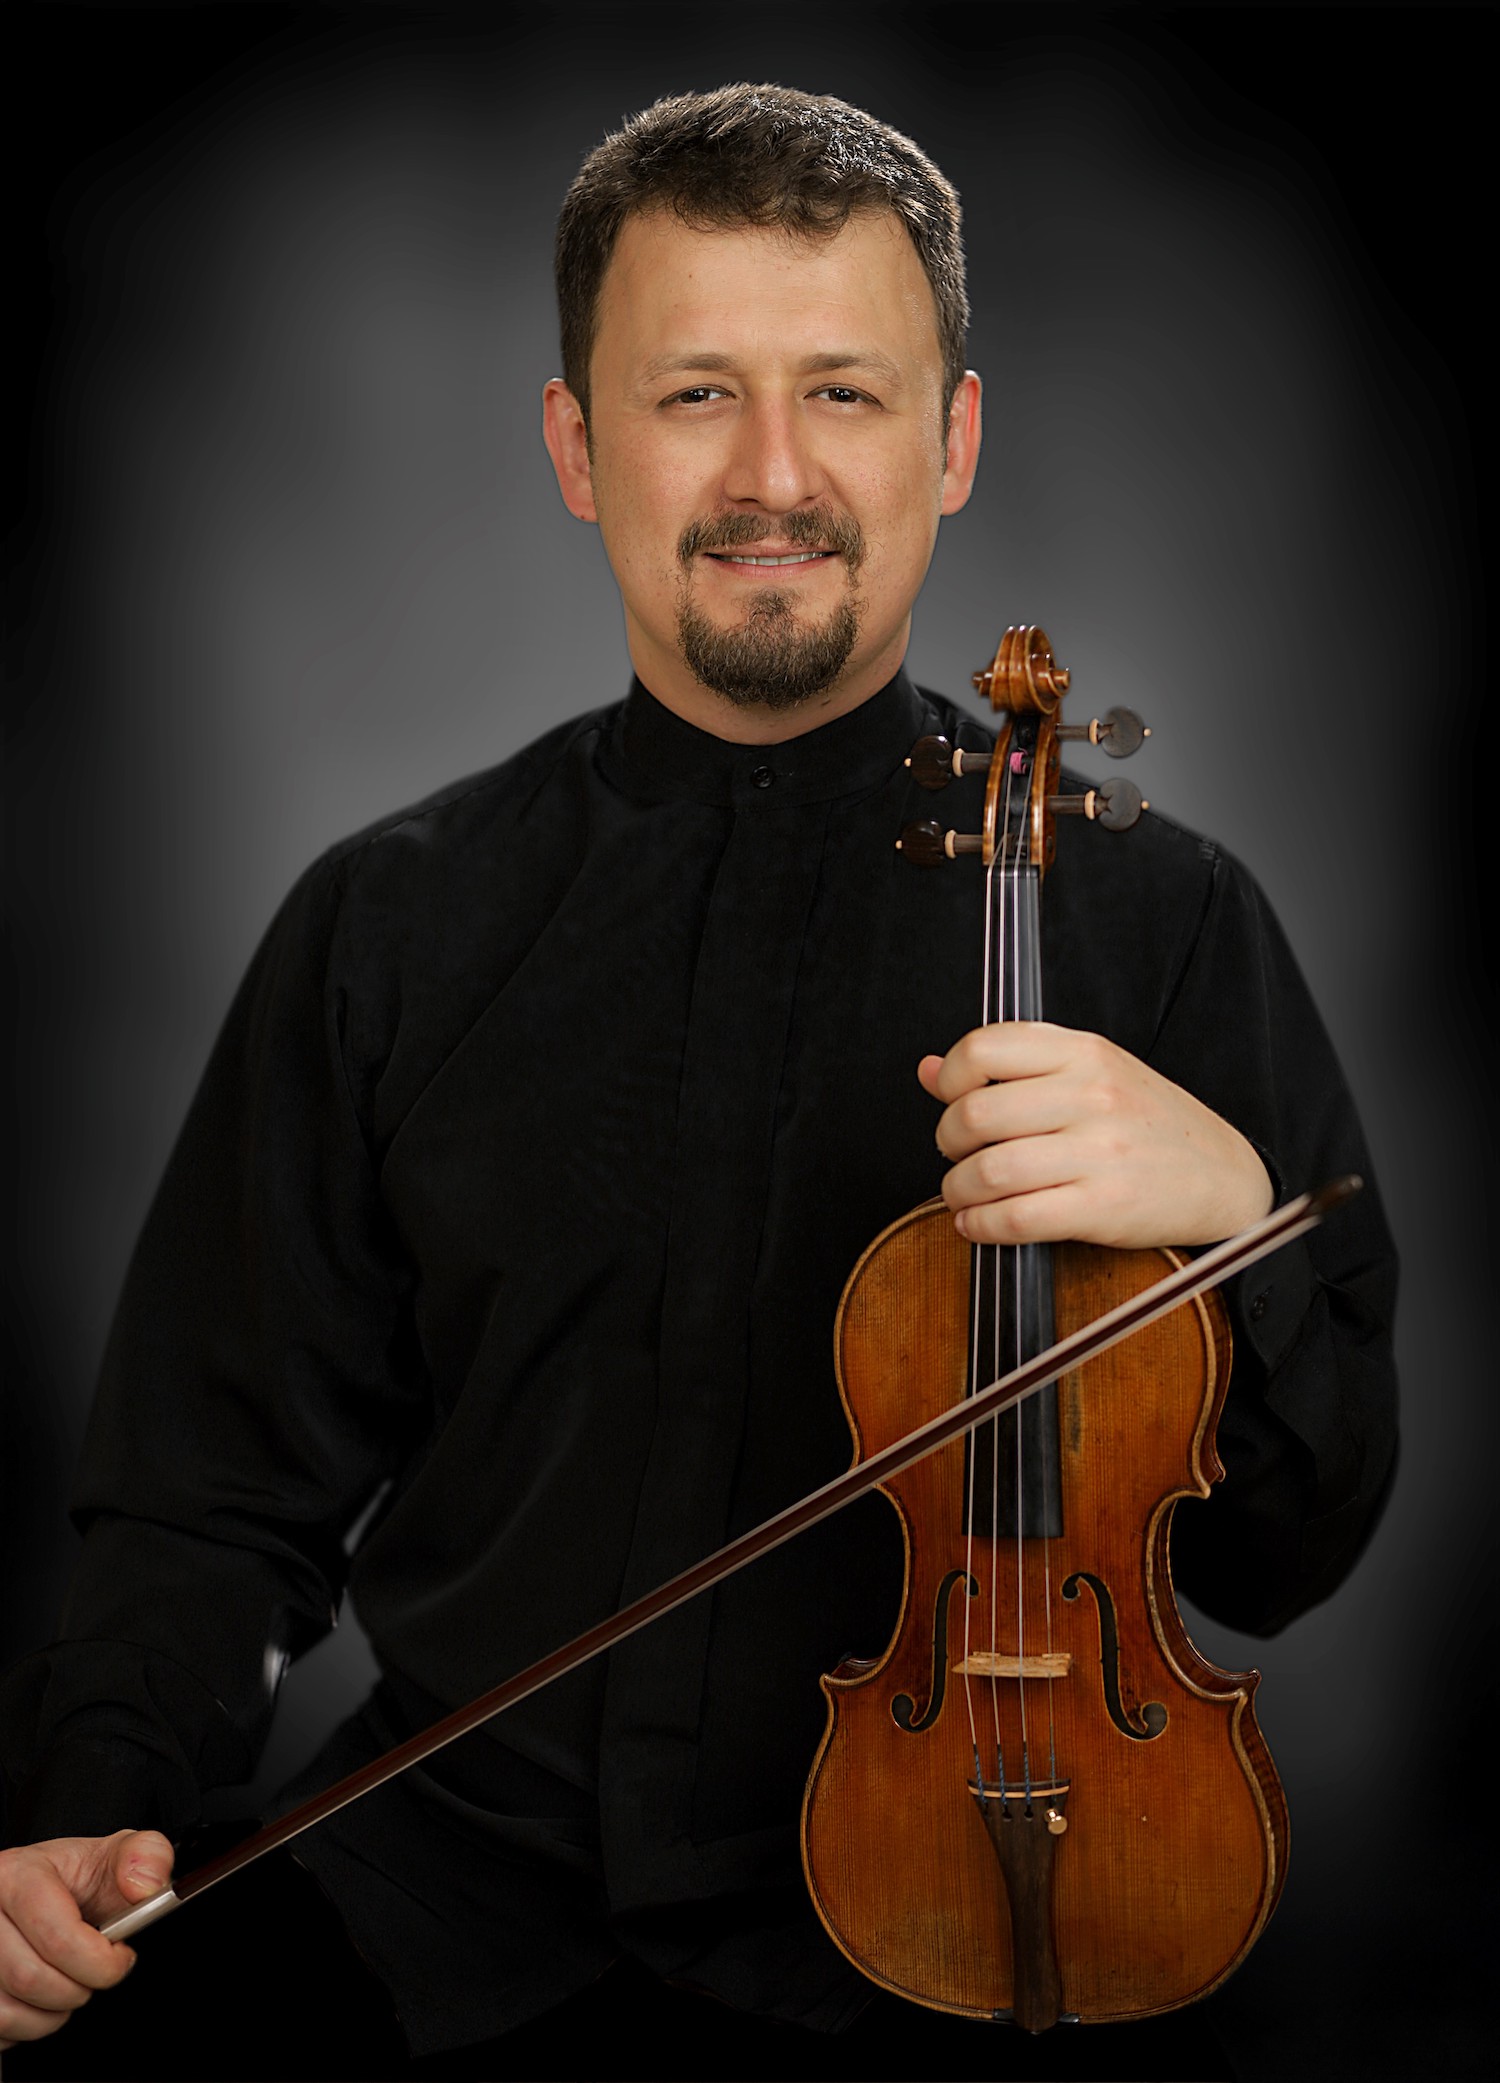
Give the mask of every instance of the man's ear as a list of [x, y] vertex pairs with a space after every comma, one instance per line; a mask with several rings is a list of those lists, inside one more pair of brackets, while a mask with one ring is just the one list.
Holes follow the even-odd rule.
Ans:
[[948, 421], [943, 495], [940, 510], [943, 515], [955, 514], [967, 503], [972, 489], [979, 457], [982, 429], [980, 377], [972, 370], [966, 372], [955, 392]]
[[597, 519], [584, 413], [573, 393], [559, 377], [546, 383], [543, 395], [543, 436], [566, 508], [577, 518], [596, 523]]

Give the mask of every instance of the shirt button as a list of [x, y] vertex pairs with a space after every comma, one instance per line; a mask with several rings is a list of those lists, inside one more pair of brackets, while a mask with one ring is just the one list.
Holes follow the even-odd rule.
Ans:
[[771, 769], [762, 764], [751, 771], [750, 778], [752, 785], [759, 789], [765, 789], [772, 785], [774, 777]]
[[1255, 1296], [1250, 1305], [1249, 1316], [1254, 1321], [1259, 1321], [1264, 1315], [1268, 1304], [1269, 1289]]

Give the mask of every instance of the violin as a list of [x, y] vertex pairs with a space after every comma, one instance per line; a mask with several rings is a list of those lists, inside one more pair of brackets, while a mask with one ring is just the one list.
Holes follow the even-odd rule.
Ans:
[[[1063, 1373], [1044, 1395], [968, 1431], [880, 1487], [900, 1515], [906, 1554], [904, 1601], [895, 1634], [881, 1657], [847, 1660], [823, 1681], [829, 1722], [805, 1792], [803, 1866], [817, 1912], [836, 1943], [877, 1984], [924, 2005], [1041, 2032], [1061, 2021], [1121, 2021], [1168, 2011], [1208, 1994], [1244, 1959], [1272, 1912], [1285, 1876], [1289, 1835], [1285, 1798], [1253, 1710], [1259, 1673], [1219, 1671], [1191, 1645], [1173, 1599], [1169, 1537], [1174, 1507], [1223, 1476], [1213, 1437], [1230, 1375], [1230, 1328], [1211, 1288], [1121, 1347]], [[835, 1327], [839, 1382], [859, 1462], [1184, 1264], [1180, 1253], [1073, 1245], [969, 1246], [938, 1199], [894, 1222], [867, 1250], [848, 1281]], [[1056, 816], [1080, 813], [1110, 831], [1127, 831], [1146, 806], [1134, 784], [1116, 779], [1080, 796], [1059, 793], [1061, 740], [1086, 737], [1121, 758], [1149, 735], [1129, 710], [1071, 729], [1060, 721], [1068, 678], [1041, 629], [1010, 627], [977, 685], [1001, 716], [988, 757], [924, 738], [907, 763], [925, 788], [984, 776], [981, 832], [963, 835], [922, 819], [901, 833], [901, 852], [921, 867], [979, 854], [985, 889], [982, 1002], [984, 1021], [1041, 1019], [1040, 885], [1054, 855]]]

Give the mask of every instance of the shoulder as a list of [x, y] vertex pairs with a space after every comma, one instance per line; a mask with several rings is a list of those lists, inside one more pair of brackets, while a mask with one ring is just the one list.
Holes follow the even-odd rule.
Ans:
[[392, 810], [326, 848], [297, 879], [283, 910], [317, 917], [336, 938], [412, 944], [440, 920], [467, 922], [474, 934], [482, 934], [487, 907], [531, 887], [554, 884], [585, 839], [600, 781], [596, 761], [600, 741], [608, 734], [620, 704], [612, 704], [564, 722], [493, 767], [457, 779], [413, 803]]
[[299, 875], [263, 941], [254, 969], [318, 978], [356, 1025], [384, 1033], [417, 1003], [467, 1002], [519, 959], [536, 928], [576, 872], [602, 787], [595, 758], [619, 705], [612, 705], [564, 722], [493, 767], [459, 779], [411, 804], [390, 812], [327, 848]]
[[416, 802], [386, 814], [330, 847], [313, 867], [348, 886], [392, 864], [402, 871], [410, 870], [423, 855], [465, 854], [475, 845], [504, 848], [507, 835], [518, 822], [535, 815], [539, 800], [554, 792], [566, 796], [574, 784], [587, 785], [599, 743], [608, 733], [620, 706], [617, 702], [564, 722], [493, 767], [457, 779]]

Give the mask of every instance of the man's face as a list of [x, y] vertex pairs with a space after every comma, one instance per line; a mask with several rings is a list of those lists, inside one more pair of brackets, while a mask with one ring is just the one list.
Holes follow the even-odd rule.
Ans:
[[967, 500], [978, 449], [978, 379], [967, 377], [944, 424], [942, 365], [932, 293], [910, 237], [894, 215], [858, 216], [833, 237], [798, 241], [771, 230], [696, 231], [666, 212], [627, 219], [602, 287], [587, 446], [577, 405], [560, 382], [547, 386], [547, 439], [570, 510], [599, 523], [624, 603], [630, 652], [638, 674], [666, 705], [722, 735], [784, 736], [844, 713], [881, 687], [900, 664], [940, 518]]

